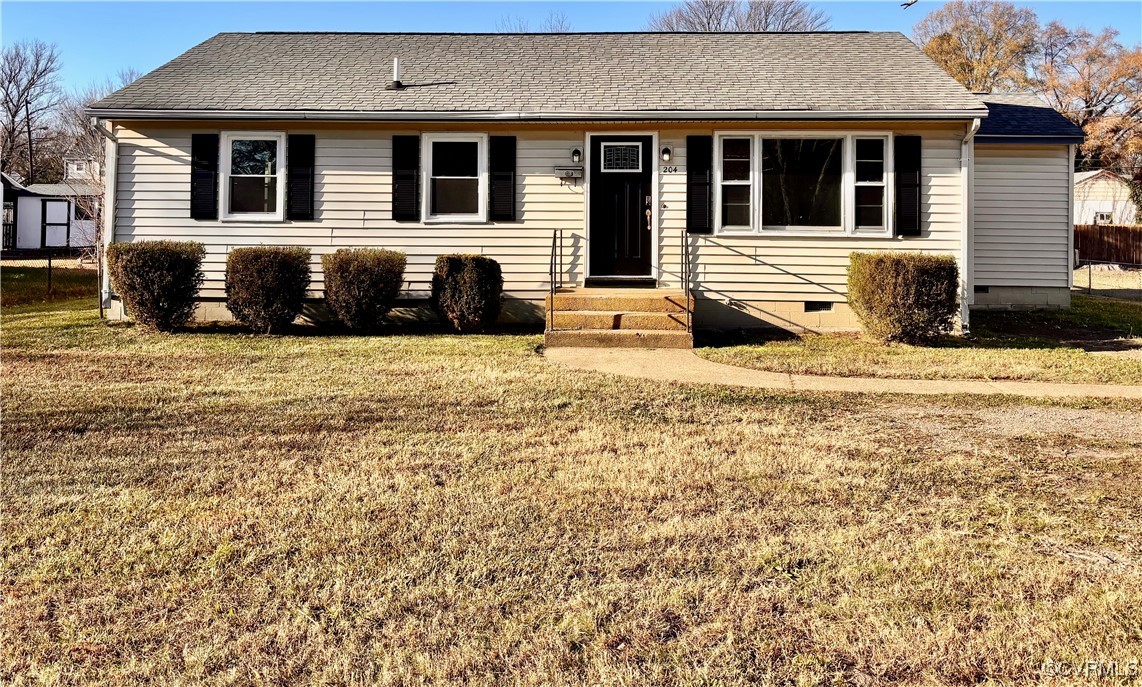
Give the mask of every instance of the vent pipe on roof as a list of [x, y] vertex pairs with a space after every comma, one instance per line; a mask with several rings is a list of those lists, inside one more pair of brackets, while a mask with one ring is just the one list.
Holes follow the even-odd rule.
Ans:
[[386, 90], [398, 90], [404, 87], [401, 81], [400, 68], [400, 62], [399, 57], [394, 57], [393, 62], [393, 69], [392, 80], [386, 85]]

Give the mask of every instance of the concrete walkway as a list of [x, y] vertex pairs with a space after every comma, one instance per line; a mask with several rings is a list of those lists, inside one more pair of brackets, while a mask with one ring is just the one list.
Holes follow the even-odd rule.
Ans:
[[573, 368], [662, 381], [740, 386], [745, 387], [799, 391], [911, 394], [1006, 394], [1033, 397], [1073, 397], [1142, 398], [1142, 386], [1001, 381], [925, 380], [814, 376], [759, 371], [712, 362], [699, 357], [689, 350], [612, 348], [575, 348], [548, 348], [544, 355], [555, 363]]

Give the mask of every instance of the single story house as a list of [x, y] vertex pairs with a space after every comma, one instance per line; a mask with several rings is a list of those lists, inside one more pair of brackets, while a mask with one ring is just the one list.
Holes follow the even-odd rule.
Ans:
[[[207, 250], [200, 317], [223, 319], [225, 255], [237, 245], [299, 245], [313, 249], [312, 297], [322, 296], [321, 254], [343, 247], [380, 246], [408, 254], [406, 298], [413, 305], [427, 297], [434, 257], [447, 252], [481, 253], [499, 260], [505, 277], [506, 317], [546, 319], [551, 344], [689, 345], [692, 327], [732, 328], [764, 325], [811, 331], [858, 329], [846, 297], [846, 271], [851, 251], [916, 251], [953, 255], [961, 265], [962, 323], [967, 326], [971, 306], [1066, 306], [1069, 302], [1071, 159], [1082, 132], [1048, 109], [1001, 103], [1001, 113], [949, 77], [904, 36], [894, 32], [780, 33], [389, 34], [383, 33], [226, 33], [217, 35], [90, 107], [108, 131], [106, 241], [200, 240]], [[110, 310], [123, 315], [109, 284], [103, 285]]]
[[71, 173], [76, 167], [74, 161], [69, 161], [63, 182], [24, 185], [9, 175], [3, 173], [3, 251], [10, 251], [79, 248], [92, 248], [98, 243], [99, 231], [94, 218], [104, 195], [102, 185], [90, 178], [78, 177]]
[[1082, 225], [1132, 225], [1138, 223], [1139, 210], [1132, 198], [1128, 178], [1112, 170], [1102, 169], [1075, 173], [1074, 192], [1074, 223]]

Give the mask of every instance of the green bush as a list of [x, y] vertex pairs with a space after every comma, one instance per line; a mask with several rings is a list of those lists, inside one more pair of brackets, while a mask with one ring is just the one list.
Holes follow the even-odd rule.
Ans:
[[880, 252], [876, 253], [851, 253], [848, 282], [850, 304], [868, 334], [885, 342], [922, 343], [929, 342], [950, 331], [958, 308], [958, 268], [954, 257], [902, 252]]
[[437, 257], [432, 282], [431, 304], [434, 310], [457, 330], [463, 332], [481, 331], [496, 321], [501, 309], [503, 280], [501, 268], [495, 260], [484, 256], [454, 254]]
[[340, 249], [333, 253], [322, 256], [326, 303], [335, 316], [351, 329], [365, 331], [376, 328], [393, 306], [403, 284], [406, 257], [403, 253], [381, 249]]
[[186, 323], [194, 314], [196, 297], [204, 278], [201, 266], [205, 253], [203, 245], [195, 242], [144, 241], [131, 243], [113, 243], [107, 249], [107, 261], [112, 287], [122, 300], [130, 316], [138, 323], [162, 331], [170, 331]]
[[294, 321], [301, 311], [306, 292], [310, 282], [309, 249], [292, 247], [248, 247], [232, 249], [227, 260], [225, 288], [228, 308], [235, 318], [258, 332], [270, 333], [279, 330]]

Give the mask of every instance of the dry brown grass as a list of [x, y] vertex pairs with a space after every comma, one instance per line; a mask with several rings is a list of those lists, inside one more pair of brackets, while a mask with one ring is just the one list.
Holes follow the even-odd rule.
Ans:
[[909, 379], [984, 379], [1142, 385], [1142, 303], [1088, 297], [1076, 294], [1071, 310], [1028, 312], [977, 312], [972, 314], [972, 338], [948, 337], [934, 345], [883, 344], [867, 337], [849, 334], [828, 334], [755, 341], [742, 345], [699, 349], [698, 354], [712, 361], [760, 370], [798, 374]]
[[1139, 488], [1142, 413], [1126, 403], [1021, 404], [1010, 399], [906, 398], [784, 394], [659, 384], [556, 369], [534, 352], [539, 336], [257, 337], [217, 333], [145, 335], [130, 327], [100, 325], [89, 310], [21, 310], [3, 316], [3, 588], [0, 678], [6, 683], [337, 684], [824, 684], [1030, 682], [1045, 660], [1138, 659], [1142, 640], [1142, 501]]

